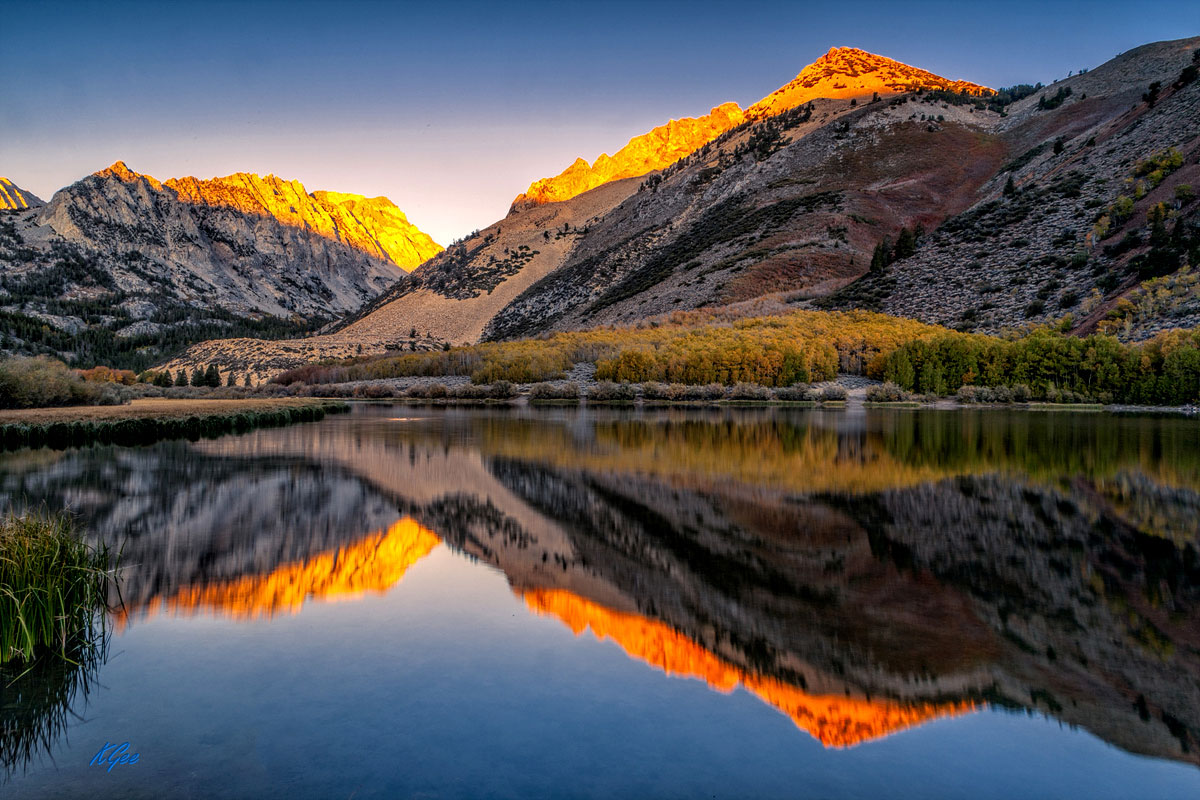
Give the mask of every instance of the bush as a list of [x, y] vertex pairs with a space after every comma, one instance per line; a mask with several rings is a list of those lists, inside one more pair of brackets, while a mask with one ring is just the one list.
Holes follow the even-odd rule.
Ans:
[[395, 393], [391, 387], [381, 384], [361, 384], [353, 388], [353, 396], [357, 398], [376, 399], [390, 398], [395, 397]]
[[587, 399], [591, 402], [633, 402], [636, 397], [636, 392], [633, 386], [627, 383], [617, 383], [602, 381], [592, 386], [587, 393]]
[[848, 393], [845, 387], [836, 384], [822, 388], [819, 399], [823, 402], [829, 402], [844, 401], [848, 398]]
[[510, 399], [518, 395], [516, 386], [510, 382], [505, 380], [497, 380], [488, 387], [489, 398], [499, 400]]
[[776, 399], [785, 402], [794, 402], [815, 401], [817, 398], [816, 393], [807, 385], [800, 384], [795, 386], [779, 388], [774, 391]]
[[448, 397], [450, 393], [448, 388], [443, 383], [431, 383], [433, 384], [416, 385], [409, 388], [406, 392], [406, 396], [411, 398], [426, 399], [444, 399]]
[[61, 362], [42, 356], [34, 358], [16, 357], [0, 362], [0, 408], [25, 408], [93, 404], [100, 398], [102, 384], [87, 382]]
[[773, 392], [768, 388], [764, 386], [756, 384], [742, 382], [730, 387], [725, 395], [725, 399], [733, 401], [769, 401], [774, 399]]
[[879, 385], [875, 385], [868, 388], [866, 394], [866, 400], [869, 402], [899, 402], [912, 400], [913, 396], [893, 382], [886, 382]]
[[578, 384], [573, 382], [564, 384], [559, 384], [543, 382], [532, 385], [529, 391], [530, 401], [578, 400], [580, 396], [580, 389]]

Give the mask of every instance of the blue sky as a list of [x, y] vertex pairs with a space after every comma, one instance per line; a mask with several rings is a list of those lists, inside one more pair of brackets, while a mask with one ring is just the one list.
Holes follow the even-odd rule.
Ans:
[[4, 66], [0, 73], [0, 174], [46, 198], [61, 187], [118, 159], [161, 179], [190, 174], [205, 178], [241, 170], [300, 179], [309, 188], [387, 195], [441, 243], [502, 218], [512, 198], [536, 178], [557, 173], [578, 156], [590, 159], [669, 119], [700, 114], [728, 99], [747, 105], [782, 85], [831, 46], [857, 46], [943, 75], [993, 86], [1051, 80], [1100, 63], [1137, 44], [1200, 34], [1200, 2], [1121, 3], [1091, 2], [655, 2], [540, 3], [254, 2], [36, 2], [0, 0]]

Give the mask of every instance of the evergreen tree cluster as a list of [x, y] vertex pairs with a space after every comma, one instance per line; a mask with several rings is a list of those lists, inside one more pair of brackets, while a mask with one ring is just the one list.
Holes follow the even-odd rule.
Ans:
[[870, 266], [870, 271], [875, 274], [883, 271], [894, 262], [907, 258], [915, 254], [918, 242], [924, 233], [923, 227], [918, 223], [913, 228], [903, 227], [898, 235], [894, 245], [887, 236], [875, 247]]

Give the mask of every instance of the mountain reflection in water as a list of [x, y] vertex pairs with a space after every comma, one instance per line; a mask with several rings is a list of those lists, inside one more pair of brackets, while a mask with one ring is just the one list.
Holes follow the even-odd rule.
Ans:
[[586, 629], [670, 675], [698, 678], [722, 692], [741, 686], [777, 708], [827, 746], [847, 746], [987, 705], [1046, 713], [1134, 752], [1200, 764], [1200, 541], [1200, 431], [1188, 420], [1017, 412], [627, 411], [486, 411], [371, 408], [322, 423], [197, 443], [9, 455], [0, 464], [5, 498], [79, 511], [92, 535], [126, 543], [125, 596], [133, 617], [164, 606], [176, 614], [203, 610], [246, 619], [297, 610], [305, 600], [387, 590], [439, 542], [501, 571], [532, 612], [555, 616], [578, 634]]

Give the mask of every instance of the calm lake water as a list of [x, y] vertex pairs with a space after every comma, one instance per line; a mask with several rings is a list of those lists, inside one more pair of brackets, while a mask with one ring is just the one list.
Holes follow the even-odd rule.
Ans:
[[[107, 654], [98, 664], [43, 666], [0, 687], [0, 797], [315, 798], [431, 797], [1200, 798], [1200, 424], [1193, 420], [1043, 412], [965, 411], [445, 409], [374, 405], [316, 423], [208, 441], [0, 454], [0, 502], [74, 509], [91, 535], [123, 548], [123, 612], [113, 617]], [[106, 769], [88, 763], [106, 743], [126, 743], [139, 762]]]

